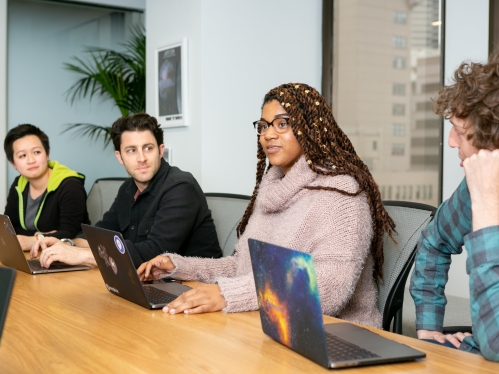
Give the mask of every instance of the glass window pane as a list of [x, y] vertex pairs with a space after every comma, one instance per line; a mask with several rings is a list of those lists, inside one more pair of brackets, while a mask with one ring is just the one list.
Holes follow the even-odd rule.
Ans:
[[439, 197], [440, 139], [442, 120], [432, 111], [432, 98], [437, 97], [441, 84], [441, 43], [440, 0], [421, 0], [413, 3], [403, 0], [334, 0], [333, 22], [332, 100], [332, 109], [338, 123], [350, 138], [360, 156], [368, 166], [381, 189], [384, 199], [396, 198], [413, 201], [418, 201], [437, 206]]

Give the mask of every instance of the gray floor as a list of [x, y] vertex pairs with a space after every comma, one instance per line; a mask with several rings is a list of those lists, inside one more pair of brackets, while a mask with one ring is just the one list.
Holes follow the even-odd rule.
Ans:
[[[446, 307], [446, 311], [444, 321], [444, 326], [471, 326], [470, 308], [469, 301], [470, 300], [463, 298], [448, 296], [448, 303]], [[416, 337], [415, 324], [415, 306], [407, 288], [404, 296], [403, 315], [403, 335], [414, 337]]]

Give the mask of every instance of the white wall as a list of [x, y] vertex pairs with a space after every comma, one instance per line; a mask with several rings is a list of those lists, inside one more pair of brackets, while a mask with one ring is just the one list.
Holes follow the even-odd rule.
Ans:
[[[7, 0], [0, 0], [0, 139], [4, 139], [6, 134], [7, 124]], [[7, 163], [0, 157], [0, 181], [7, 181]], [[0, 202], [5, 202], [7, 198], [7, 184], [4, 182], [0, 184]], [[4, 151], [0, 151], [1, 155]], [[1, 207], [3, 203], [0, 203]]]
[[164, 139], [166, 147], [171, 147], [174, 165], [192, 173], [201, 184], [202, 154], [201, 150], [202, 140], [202, 118], [201, 69], [203, 58], [201, 51], [202, 35], [202, 29], [201, 0], [188, 0], [184, 1], [166, 0], [146, 0], [145, 24], [147, 36], [147, 55], [146, 102], [146, 112], [154, 116], [156, 115], [155, 99], [155, 67], [156, 49], [180, 41], [184, 38], [188, 38], [189, 48], [189, 82], [188, 86], [190, 114], [190, 127], [164, 129]]
[[[489, 0], [448, 0], [446, 5], [445, 42], [445, 84], [452, 84], [451, 79], [455, 70], [464, 60], [486, 62], [488, 53]], [[464, 170], [459, 166], [460, 161], [457, 155], [457, 150], [450, 148], [446, 143], [451, 126], [449, 121], [445, 121], [444, 126], [443, 191], [443, 199], [447, 200], [457, 187], [464, 177]], [[469, 298], [469, 278], [466, 272], [466, 254], [464, 250], [462, 255], [452, 257], [453, 262], [449, 274], [449, 281], [446, 288], [446, 294]]]
[[232, 0], [146, 0], [147, 55], [148, 59], [147, 88], [147, 112], [155, 113], [154, 92], [154, 60], [156, 48], [178, 41], [185, 37], [189, 38], [189, 90], [190, 126], [186, 128], [165, 129], [165, 145], [173, 147], [173, 164], [194, 174], [206, 192], [226, 192], [244, 194], [251, 194], [255, 183], [257, 138], [251, 123], [260, 117], [261, 102], [266, 92], [279, 84], [291, 82], [304, 82], [320, 89], [321, 77], [321, 0], [236, 1]]

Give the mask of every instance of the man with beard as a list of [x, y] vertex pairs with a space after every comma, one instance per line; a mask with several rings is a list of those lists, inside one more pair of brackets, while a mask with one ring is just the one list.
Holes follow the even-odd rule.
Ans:
[[[189, 256], [217, 258], [222, 256], [213, 220], [204, 195], [198, 183], [192, 175], [168, 164], [163, 158], [164, 147], [163, 140], [163, 131], [155, 118], [142, 112], [131, 116], [119, 118], [112, 126], [110, 135], [114, 144], [116, 157], [131, 177], [123, 183], [111, 207], [94, 226], [120, 232], [123, 236], [135, 266], [166, 252]], [[41, 248], [40, 263], [45, 267], [49, 267], [52, 262], [59, 261], [71, 264], [89, 263], [96, 264], [94, 257], [84, 236], [81, 232], [75, 240], [68, 239], [44, 238], [36, 242], [31, 249], [31, 257], [36, 258]]]

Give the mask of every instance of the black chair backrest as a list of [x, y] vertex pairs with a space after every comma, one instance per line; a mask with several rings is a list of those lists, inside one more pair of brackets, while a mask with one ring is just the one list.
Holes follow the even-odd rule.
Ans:
[[393, 326], [392, 331], [401, 334], [402, 332], [402, 310], [404, 295], [405, 284], [415, 258], [417, 244], [419, 240], [421, 232], [429, 223], [433, 218], [436, 211], [435, 207], [420, 203], [400, 201], [385, 201], [383, 202], [388, 213], [395, 223], [397, 233], [394, 237], [397, 243], [396, 245], [386, 234], [384, 241], [384, 262], [383, 266], [384, 280], [380, 284], [377, 305], [383, 317], [383, 329], [389, 331], [393, 319]]
[[224, 193], [205, 193], [209, 208], [211, 211], [215, 225], [220, 246], [224, 256], [229, 256], [233, 254], [235, 245], [238, 242], [236, 230], [238, 224], [243, 216], [250, 199], [250, 196]]

